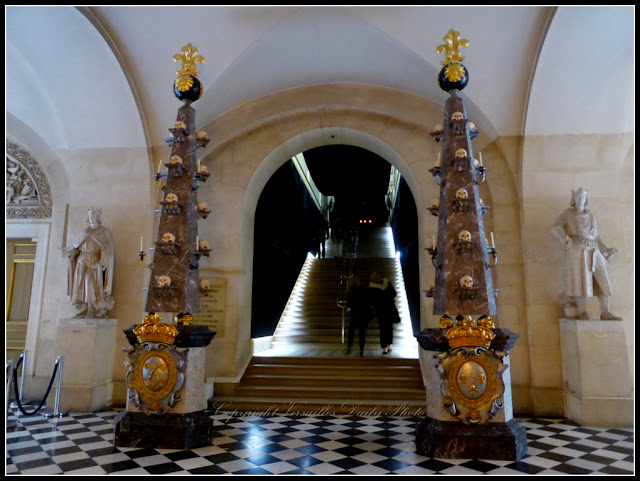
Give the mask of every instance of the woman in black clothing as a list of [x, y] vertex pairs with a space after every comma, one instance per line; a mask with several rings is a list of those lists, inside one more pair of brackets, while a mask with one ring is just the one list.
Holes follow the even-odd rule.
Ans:
[[378, 320], [380, 332], [380, 344], [383, 351], [381, 355], [386, 356], [391, 352], [391, 345], [393, 341], [393, 323], [398, 321], [399, 317], [395, 302], [396, 292], [392, 285], [387, 278], [382, 278], [376, 271], [370, 274], [370, 289], [375, 311], [375, 315]]

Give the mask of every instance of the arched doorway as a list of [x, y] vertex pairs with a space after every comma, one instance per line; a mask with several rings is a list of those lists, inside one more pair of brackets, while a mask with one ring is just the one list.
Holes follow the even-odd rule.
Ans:
[[[366, 149], [352, 145], [333, 144], [313, 148], [297, 154], [295, 159], [285, 162], [271, 177], [264, 187], [256, 206], [253, 257], [252, 312], [251, 334], [253, 339], [273, 335], [275, 330], [285, 329], [278, 321], [286, 324], [286, 308], [293, 309], [291, 298], [296, 297], [300, 303], [302, 294], [294, 289], [308, 262], [306, 257], [324, 258], [320, 237], [325, 241], [327, 260], [324, 264], [341, 264], [341, 271], [332, 273], [334, 285], [340, 285], [347, 257], [353, 256], [352, 264], [359, 264], [359, 275], [367, 284], [372, 257], [386, 257], [390, 267], [378, 264], [400, 293], [397, 302], [405, 321], [404, 332], [418, 333], [420, 329], [418, 239], [418, 227], [416, 203], [406, 182], [394, 167], [382, 157]], [[336, 316], [336, 298], [327, 299], [328, 293], [323, 291], [334, 286], [322, 284], [311, 274], [303, 273], [315, 287], [306, 287], [307, 296], [324, 296], [323, 302], [314, 308], [310, 316]], [[349, 248], [337, 249], [336, 230], [347, 229], [359, 239], [351, 253], [345, 253]], [[314, 329], [322, 333], [313, 338], [317, 344], [326, 344], [329, 330]], [[331, 199], [327, 210], [315, 200], [318, 196]], [[301, 318], [296, 324], [298, 335], [290, 339], [302, 339], [299, 333], [303, 323]], [[294, 162], [303, 161], [302, 171], [295, 171]], [[303, 342], [314, 344], [309, 336]], [[330, 275], [326, 267], [321, 275]], [[346, 340], [343, 327], [342, 344]], [[276, 339], [282, 344], [282, 334]]]
[[[225, 254], [208, 260], [211, 272], [226, 278], [226, 299], [227, 309], [224, 336], [217, 336], [210, 349], [217, 353], [207, 365], [207, 376], [215, 376], [218, 388], [223, 383], [237, 383], [251, 360], [254, 348], [251, 332], [255, 216], [259, 198], [271, 176], [286, 162], [298, 154], [317, 147], [340, 144], [364, 148], [382, 157], [399, 171], [411, 192], [417, 213], [418, 246], [424, 245], [432, 222], [424, 201], [436, 196], [437, 187], [427, 170], [429, 159], [436, 157], [434, 143], [429, 134], [431, 111], [440, 118], [441, 107], [431, 102], [394, 90], [363, 85], [323, 85], [290, 90], [250, 102], [202, 127], [209, 132], [214, 132], [217, 139], [210, 143], [201, 159], [216, 179], [199, 192], [215, 212], [214, 221], [203, 223], [201, 236], [207, 236], [213, 251]], [[372, 98], [384, 98], [398, 107], [398, 111], [364, 108], [356, 102], [363, 91], [371, 92]], [[426, 289], [432, 267], [422, 252], [418, 257], [417, 268], [420, 274], [420, 291]], [[427, 299], [420, 295], [420, 317], [423, 328], [430, 318]], [[275, 104], [279, 110], [279, 115], [272, 114]]]
[[[318, 145], [295, 154], [295, 160], [309, 158], [307, 180], [323, 194], [332, 194], [332, 208], [329, 213], [317, 208], [291, 161], [281, 162], [288, 145], [282, 145], [258, 166], [251, 181], [261, 178], [262, 188], [257, 194], [253, 219], [253, 231], [251, 317], [252, 357], [234, 385], [221, 386], [211, 403], [214, 408], [222, 405], [247, 409], [262, 409], [268, 404], [271, 410], [282, 412], [303, 404], [306, 413], [322, 413], [329, 405], [334, 412], [348, 413], [355, 409], [375, 409], [382, 413], [396, 412], [399, 403], [419, 413], [423, 409], [425, 394], [414, 331], [420, 328], [420, 308], [407, 306], [406, 284], [419, 305], [418, 212], [411, 190], [391, 162], [362, 146], [377, 143], [379, 150], [384, 150], [384, 143], [361, 132], [336, 129], [332, 139], [353, 137], [355, 142]], [[338, 301], [344, 285], [346, 290], [357, 277], [367, 288], [371, 272], [377, 272], [392, 283], [397, 294], [395, 300], [402, 322], [392, 325], [393, 339], [391, 352], [383, 344], [378, 314], [368, 319], [364, 345], [355, 330], [352, 346], [348, 344], [350, 315]], [[326, 258], [321, 255], [316, 236], [318, 225], [327, 220], [331, 230], [338, 228], [340, 218], [345, 228], [357, 238], [352, 251], [347, 248], [348, 240], [344, 239], [342, 249], [336, 248], [338, 236], [330, 235], [326, 242]], [[405, 279], [398, 254], [402, 251], [413, 275]], [[272, 161], [279, 166], [266, 180], [262, 171]], [[320, 130], [314, 134], [320, 139], [327, 134]], [[403, 231], [401, 236], [394, 236], [392, 225], [397, 232]]]

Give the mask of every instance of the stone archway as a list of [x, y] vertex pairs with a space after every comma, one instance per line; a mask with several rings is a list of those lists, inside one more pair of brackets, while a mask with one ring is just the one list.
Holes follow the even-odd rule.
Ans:
[[[415, 172], [420, 170], [411, 166], [402, 153], [388, 142], [367, 130], [379, 131], [384, 122], [369, 113], [340, 107], [327, 116], [326, 110], [322, 115], [330, 123], [342, 124], [318, 128], [317, 114], [306, 112], [296, 114], [289, 118], [280, 118], [271, 125], [263, 125], [253, 130], [244, 131], [240, 136], [222, 145], [203, 160], [217, 180], [217, 185], [202, 192], [201, 197], [218, 213], [218, 219], [226, 228], [223, 234], [210, 230], [207, 234], [214, 252], [223, 250], [226, 254], [215, 270], [227, 278], [227, 298], [236, 300], [237, 311], [229, 310], [227, 314], [225, 335], [229, 337], [220, 347], [229, 353], [223, 356], [225, 366], [211, 366], [211, 375], [231, 381], [238, 379], [252, 354], [249, 350], [253, 248], [254, 214], [259, 196], [271, 175], [286, 161], [298, 153], [317, 146], [338, 143], [365, 148], [384, 158], [401, 172], [411, 188], [418, 212], [425, 212], [422, 199], [430, 196], [419, 187], [427, 183], [417, 180]], [[294, 128], [296, 134], [282, 140], [281, 134], [289, 128]], [[420, 128], [425, 150], [430, 147], [425, 130]], [[414, 136], [416, 127], [405, 125], [401, 129], [408, 131], [408, 136]], [[367, 123], [379, 128], [354, 129], [358, 124], [362, 127]], [[246, 165], [245, 159], [253, 157], [252, 166]], [[416, 157], [413, 162], [420, 164], [420, 159]], [[203, 236], [207, 226], [202, 225]], [[235, 303], [227, 301], [229, 306]]]
[[[405, 202], [415, 203], [412, 207], [416, 208], [417, 201], [414, 195], [420, 195], [413, 175], [405, 160], [389, 146], [376, 137], [361, 131], [340, 127], [333, 127], [326, 129], [316, 129], [302, 133], [286, 141], [271, 152], [258, 167], [248, 186], [245, 201], [245, 212], [255, 213], [262, 193], [277, 171], [295, 155], [326, 146], [346, 146], [364, 150], [373, 153], [383, 162], [400, 170], [407, 185], [410, 195], [405, 198]], [[245, 229], [244, 240], [254, 240], [256, 218], [252, 216], [243, 227]], [[255, 269], [255, 265], [246, 263], [245, 267], [247, 271]], [[248, 247], [251, 251], [251, 257], [255, 252], [255, 246], [252, 242]], [[415, 223], [415, 230], [417, 231], [420, 223]], [[277, 275], [271, 280], [277, 283]], [[414, 241], [418, 241], [417, 232]], [[249, 259], [249, 255], [245, 255], [244, 259]], [[420, 291], [417, 286], [415, 290]]]
[[[237, 382], [251, 358], [250, 331], [254, 215], [259, 196], [273, 172], [295, 154], [314, 147], [339, 143], [364, 148], [384, 158], [398, 169], [406, 180], [417, 205], [419, 244], [426, 246], [431, 235], [437, 229], [425, 203], [436, 197], [439, 189], [428, 171], [439, 147], [429, 135], [432, 125], [442, 122], [442, 105], [404, 92], [376, 86], [336, 84], [307, 87], [280, 92], [245, 104], [203, 127], [213, 138], [202, 159], [212, 174], [213, 181], [198, 193], [217, 212], [215, 226], [224, 226], [224, 233], [207, 223], [201, 224], [201, 235], [209, 237], [213, 252], [225, 253], [213, 263], [215, 272], [227, 278], [227, 313], [225, 339], [216, 339], [212, 345], [217, 364], [207, 366], [207, 376], [215, 376], [218, 382]], [[519, 196], [512, 169], [500, 146], [492, 147], [485, 154], [485, 164], [490, 167], [485, 199], [500, 205], [505, 219], [495, 217], [494, 226], [506, 229], [515, 221], [518, 227], [510, 236], [510, 247], [502, 258], [505, 267], [509, 264], [518, 264], [503, 271], [509, 284], [522, 282], [522, 256], [519, 227]], [[427, 254], [420, 254], [420, 291], [425, 289], [433, 275], [433, 268]], [[423, 327], [434, 327], [430, 303], [422, 295], [420, 308]], [[492, 188], [492, 171], [504, 185], [496, 189]], [[519, 292], [509, 300], [508, 304], [518, 305], [521, 301]], [[485, 146], [492, 141], [481, 135], [476, 142]], [[523, 313], [519, 312], [517, 322], [519, 327], [526, 324]], [[527, 354], [521, 358], [526, 365], [522, 371], [528, 373]], [[523, 375], [520, 384], [528, 385], [528, 376]]]

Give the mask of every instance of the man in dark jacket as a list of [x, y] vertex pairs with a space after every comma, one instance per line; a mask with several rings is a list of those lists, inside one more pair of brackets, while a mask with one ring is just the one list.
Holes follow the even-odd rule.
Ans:
[[356, 330], [359, 330], [359, 337], [360, 357], [364, 357], [364, 352], [367, 324], [373, 317], [373, 313], [370, 304], [370, 292], [368, 288], [361, 285], [359, 278], [354, 276], [351, 283], [351, 286], [347, 295], [347, 305], [350, 309], [351, 315], [351, 320], [348, 335], [348, 347], [344, 354], [349, 354], [354, 340]]

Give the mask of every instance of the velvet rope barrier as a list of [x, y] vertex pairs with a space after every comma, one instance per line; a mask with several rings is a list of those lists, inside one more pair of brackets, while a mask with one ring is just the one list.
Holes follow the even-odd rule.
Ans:
[[18, 387], [17, 372], [18, 368], [22, 362], [23, 358], [21, 357], [16, 366], [13, 370], [13, 376], [14, 390], [16, 398], [16, 402], [19, 409], [21, 413], [25, 416], [31, 416], [36, 415], [45, 404], [48, 396], [51, 390], [57, 371], [59, 363], [57, 359], [50, 382], [44, 397], [40, 404], [34, 411], [29, 413], [25, 411], [20, 400], [20, 393]]

